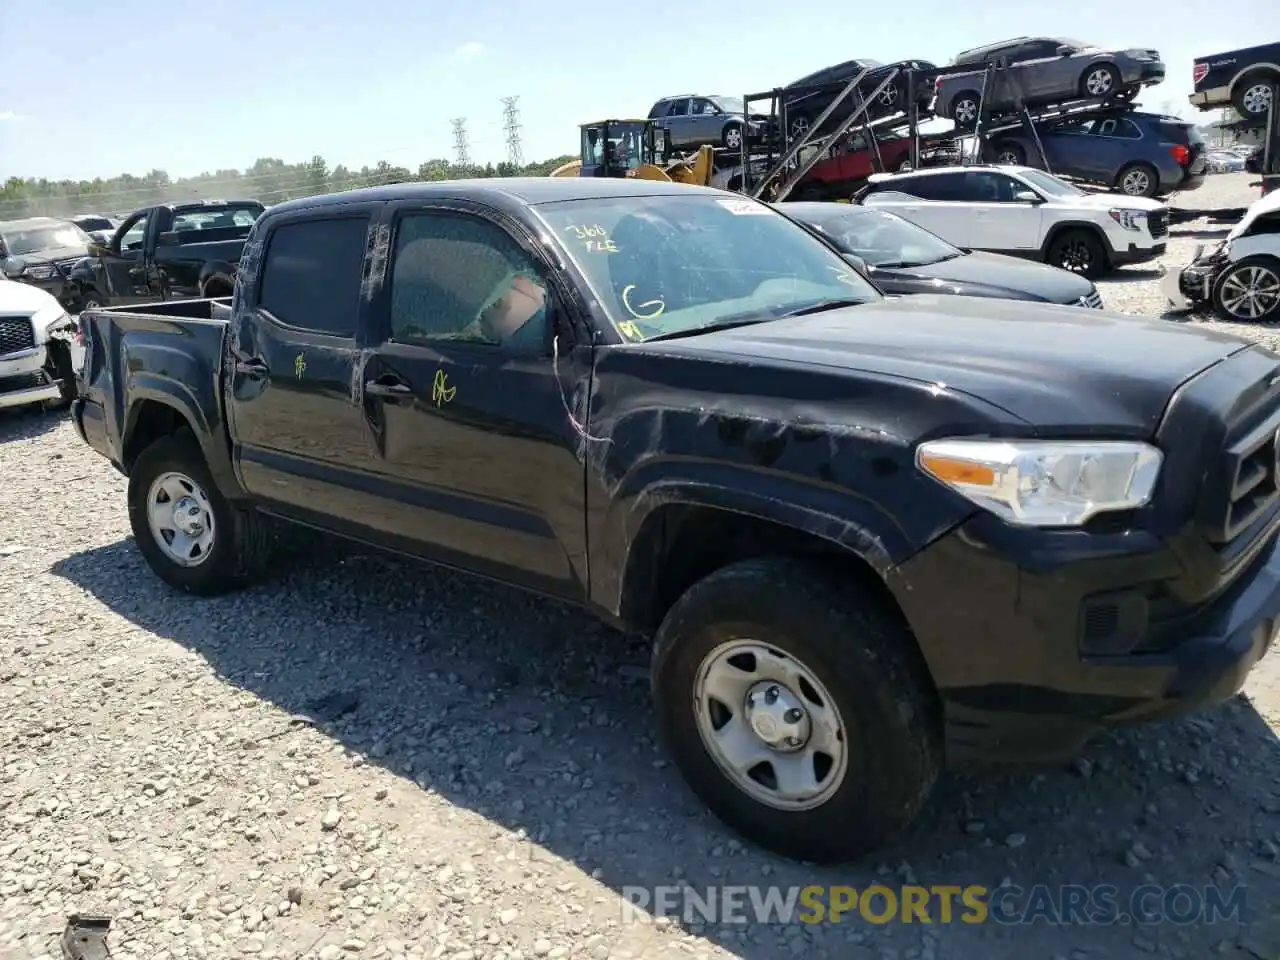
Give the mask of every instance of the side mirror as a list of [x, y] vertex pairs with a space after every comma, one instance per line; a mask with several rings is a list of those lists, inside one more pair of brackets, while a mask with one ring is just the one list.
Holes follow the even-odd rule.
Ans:
[[17, 279], [22, 275], [26, 268], [26, 262], [24, 258], [16, 256], [4, 259], [3, 269], [5, 276], [10, 279]]
[[1044, 202], [1042, 198], [1034, 191], [1026, 190], [1019, 190], [1014, 195], [1015, 202], [1037, 205]]
[[855, 254], [850, 253], [846, 253], [841, 256], [863, 277], [869, 279], [870, 267], [863, 258]]
[[108, 249], [107, 243], [100, 239], [95, 239], [85, 246], [89, 256], [94, 257], [99, 257], [105, 255]]
[[1057, 55], [1060, 57], [1068, 57], [1070, 56], [1075, 52], [1071, 46], [1061, 45], [1056, 48]]

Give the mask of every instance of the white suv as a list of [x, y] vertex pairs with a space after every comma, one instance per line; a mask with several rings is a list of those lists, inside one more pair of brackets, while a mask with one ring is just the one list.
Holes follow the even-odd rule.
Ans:
[[854, 201], [863, 205], [885, 207], [962, 248], [990, 251], [1042, 261], [1093, 278], [1117, 266], [1148, 261], [1165, 252], [1168, 235], [1168, 207], [1154, 200], [1110, 193], [1089, 193], [1043, 171], [1023, 166], [978, 165], [936, 168], [897, 174], [874, 174]]

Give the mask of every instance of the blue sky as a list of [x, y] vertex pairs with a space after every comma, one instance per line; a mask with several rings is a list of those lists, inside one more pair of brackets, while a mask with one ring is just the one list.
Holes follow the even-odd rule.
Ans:
[[0, 34], [0, 180], [14, 175], [83, 178], [162, 168], [174, 176], [245, 166], [266, 155], [297, 163], [319, 153], [330, 163], [357, 167], [383, 160], [411, 167], [428, 158], [452, 156], [451, 117], [466, 116], [473, 160], [504, 159], [501, 96], [519, 95], [525, 159], [576, 152], [578, 122], [645, 112], [657, 97], [686, 91], [740, 95], [784, 84], [821, 67], [859, 56], [888, 61], [911, 57], [944, 63], [961, 49], [1021, 34], [1061, 35], [1105, 45], [1156, 47], [1168, 64], [1169, 78], [1140, 98], [1145, 106], [1194, 115], [1187, 103], [1193, 57], [1280, 38], [1280, 3], [1273, 0], [1188, 0], [1171, 6], [1104, 0], [1062, 2], [918, 0], [896, 4], [855, 4], [825, 0], [794, 4], [749, 0], [719, 4], [617, 3], [537, 4], [497, 0], [440, 0], [430, 3], [348, 0], [171, 0], [167, 3], [20, 4], [7, 12]]

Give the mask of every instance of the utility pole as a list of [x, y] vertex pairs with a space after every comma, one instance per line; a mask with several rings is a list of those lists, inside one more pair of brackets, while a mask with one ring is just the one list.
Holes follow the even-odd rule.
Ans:
[[471, 161], [469, 153], [469, 142], [466, 127], [466, 117], [461, 117], [451, 120], [454, 135], [455, 165], [464, 172], [471, 170]]
[[518, 96], [510, 96], [500, 98], [503, 105], [504, 125], [508, 155], [508, 162], [518, 170], [523, 166], [523, 159], [520, 132], [521, 126], [519, 121]]

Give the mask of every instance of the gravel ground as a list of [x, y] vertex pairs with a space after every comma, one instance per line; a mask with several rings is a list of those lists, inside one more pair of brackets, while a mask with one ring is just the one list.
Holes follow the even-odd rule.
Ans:
[[[1068, 768], [993, 778], [947, 777], [919, 827], [880, 857], [842, 869], [818, 869], [773, 858], [738, 842], [706, 814], [653, 744], [645, 680], [646, 652], [575, 612], [507, 589], [298, 534], [270, 582], [233, 597], [199, 601], [172, 594], [145, 568], [128, 535], [123, 480], [79, 442], [65, 416], [0, 414], [0, 958], [52, 957], [69, 912], [112, 915], [112, 956], [164, 960], [182, 957], [428, 957], [455, 960], [662, 957], [1047, 960], [1140, 956], [1280, 957], [1274, 910], [1280, 899], [1280, 653], [1256, 670], [1245, 696], [1201, 716], [1104, 737]], [[1145, 883], [1246, 888], [1247, 908], [1238, 920], [1196, 924], [954, 925], [899, 923], [698, 925], [624, 920], [622, 888], [641, 885], [976, 884], [1112, 884], [1123, 893]], [[1163, 311], [1153, 271], [1133, 267], [1103, 285], [1110, 308], [1158, 316]], [[1191, 198], [1199, 206], [1243, 205], [1256, 196], [1244, 177], [1219, 176]], [[1227, 229], [1206, 221], [1176, 226], [1166, 264], [1181, 267], [1195, 243]], [[1270, 340], [1275, 333], [1232, 327]]]

